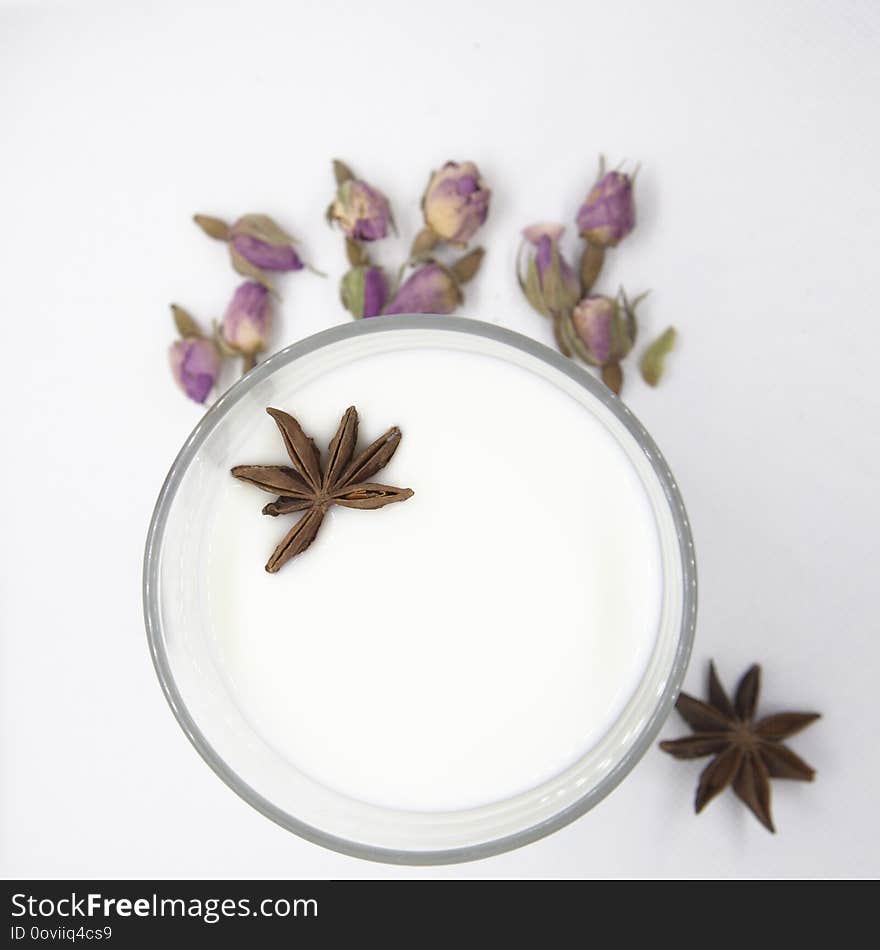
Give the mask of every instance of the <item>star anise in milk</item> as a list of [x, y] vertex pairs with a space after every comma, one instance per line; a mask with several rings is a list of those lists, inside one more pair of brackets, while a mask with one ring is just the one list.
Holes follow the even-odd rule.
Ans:
[[315, 538], [329, 508], [335, 505], [351, 508], [376, 509], [395, 502], [405, 501], [414, 494], [411, 490], [370, 482], [371, 478], [387, 465], [400, 443], [401, 431], [394, 426], [359, 454], [354, 456], [358, 430], [358, 415], [355, 407], [349, 407], [344, 414], [338, 429], [329, 446], [326, 464], [322, 466], [319, 452], [313, 440], [305, 434], [296, 419], [287, 413], [273, 408], [266, 408], [279, 428], [292, 466], [268, 465], [240, 465], [231, 470], [232, 475], [278, 497], [263, 508], [263, 514], [274, 516], [305, 512], [277, 546], [265, 566], [266, 572], [275, 573], [287, 561], [306, 550]]
[[690, 759], [713, 755], [712, 760], [701, 774], [695, 800], [697, 814], [729, 785], [768, 830], [775, 832], [770, 809], [770, 778], [812, 781], [816, 772], [781, 741], [803, 730], [820, 717], [817, 713], [791, 712], [775, 714], [755, 721], [761, 671], [758, 665], [751, 666], [739, 682], [733, 701], [726, 694], [717, 675], [714, 664], [710, 662], [708, 703], [682, 693], [675, 707], [693, 730], [693, 735], [660, 743], [661, 749], [680, 759]]

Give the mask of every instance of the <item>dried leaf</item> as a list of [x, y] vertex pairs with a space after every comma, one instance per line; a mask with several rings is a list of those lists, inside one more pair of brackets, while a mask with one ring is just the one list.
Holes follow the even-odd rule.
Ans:
[[595, 357], [591, 353], [584, 344], [579, 335], [570, 316], [566, 316], [562, 318], [565, 322], [565, 326], [567, 339], [576, 355], [589, 365], [596, 365]]
[[567, 316], [563, 315], [558, 315], [553, 320], [553, 326], [554, 336], [558, 348], [565, 356], [570, 358], [573, 352], [569, 336], [570, 324]]
[[214, 341], [222, 355], [226, 357], [236, 357], [242, 355], [239, 351], [228, 344], [219, 325], [215, 323], [213, 327], [213, 337]]
[[282, 435], [289, 456], [295, 468], [313, 490], [319, 490], [322, 483], [319, 454], [314, 441], [305, 434], [296, 419], [287, 413], [270, 407], [266, 411], [275, 421]]
[[578, 354], [584, 350], [583, 344], [576, 331], [570, 313], [566, 311], [562, 313], [556, 318], [563, 337], [569, 349]]
[[625, 320], [620, 324], [615, 323], [615, 328], [619, 327], [618, 336], [616, 344], [622, 348], [618, 351], [627, 355], [634, 345], [638, 337], [638, 323], [636, 313], [637, 306], [649, 295], [650, 291], [643, 292], [630, 301], [625, 291], [621, 286], [619, 293], [619, 301]]
[[410, 253], [411, 258], [419, 258], [428, 253], [435, 247], [438, 242], [437, 236], [430, 228], [423, 228], [417, 235], [413, 242]]
[[623, 373], [620, 363], [616, 362], [603, 365], [602, 370], [602, 379], [606, 386], [619, 396], [623, 385]]
[[287, 246], [296, 242], [294, 238], [284, 230], [270, 216], [263, 214], [245, 214], [236, 223], [236, 230], [274, 246]]
[[545, 304], [541, 286], [540, 278], [534, 258], [530, 257], [527, 262], [525, 278], [519, 277], [521, 287], [527, 299], [533, 308], [542, 316], [551, 317], [551, 313]]
[[183, 308], [175, 304], [171, 304], [171, 308], [175, 325], [180, 336], [185, 339], [192, 338], [198, 338], [202, 336], [200, 328], [192, 316]]
[[[553, 317], [561, 317], [565, 313], [560, 309], [559, 302], [566, 298], [563, 281], [559, 250], [555, 240], [551, 246], [551, 261], [540, 276], [540, 294], [543, 304]], [[532, 256], [532, 261], [537, 271], [537, 261], [536, 256]]]
[[478, 271], [485, 255], [485, 250], [481, 247], [477, 247], [466, 254], [453, 264], [451, 268], [452, 273], [459, 284], [466, 283], [472, 279]]
[[229, 247], [230, 258], [233, 268], [241, 275], [255, 281], [277, 296], [274, 285], [265, 272], [251, 263], [238, 252], [231, 243]]
[[334, 159], [332, 163], [334, 176], [337, 185], [341, 185], [350, 180], [354, 179], [355, 175], [347, 165], [338, 159]]
[[676, 338], [676, 331], [673, 327], [669, 327], [650, 345], [643, 355], [640, 366], [643, 378], [650, 386], [657, 386], [662, 376], [666, 356], [673, 349]]
[[227, 241], [229, 237], [229, 226], [221, 219], [206, 215], [196, 214], [193, 218], [194, 222], [209, 236], [214, 239], [223, 241]]

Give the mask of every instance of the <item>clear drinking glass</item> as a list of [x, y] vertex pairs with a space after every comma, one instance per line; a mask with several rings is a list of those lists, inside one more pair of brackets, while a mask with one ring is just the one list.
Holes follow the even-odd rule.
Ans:
[[[688, 663], [696, 617], [696, 573], [693, 543], [683, 503], [673, 477], [652, 439], [624, 404], [582, 367], [532, 340], [498, 326], [447, 316], [412, 315], [374, 318], [338, 326], [286, 348], [258, 366], [230, 389], [201, 420], [179, 453], [161, 491], [150, 526], [145, 553], [143, 595], [148, 642], [160, 684], [182, 729], [209, 766], [248, 803], [278, 824], [307, 839], [343, 853], [390, 863], [435, 864], [477, 859], [526, 844], [564, 826], [594, 806], [626, 776], [651, 744], [674, 703]], [[204, 604], [208, 593], [199, 566], [214, 493], [238, 458], [231, 458], [230, 433], [274, 400], [279, 370], [304, 382], [365, 355], [412, 347], [439, 347], [488, 354], [533, 371], [568, 393], [605, 426], [629, 458], [649, 498], [658, 533], [662, 565], [662, 610], [656, 643], [642, 679], [620, 715], [602, 739], [566, 770], [523, 794], [476, 808], [444, 812], [417, 812], [384, 808], [349, 798], [311, 779], [264, 742], [244, 718], [219, 670]]]

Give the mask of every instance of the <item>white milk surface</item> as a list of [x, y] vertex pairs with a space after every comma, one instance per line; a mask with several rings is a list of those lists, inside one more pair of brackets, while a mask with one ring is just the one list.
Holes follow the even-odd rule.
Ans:
[[[336, 791], [379, 806], [418, 810], [456, 810], [496, 801], [530, 789], [565, 769], [603, 736], [637, 686], [656, 640], [661, 604], [661, 567], [656, 527], [645, 492], [621, 447], [589, 411], [551, 383], [497, 357], [438, 349], [416, 349], [372, 355], [332, 371], [298, 390], [294, 368], [279, 370], [274, 406], [291, 412], [324, 451], [345, 408], [354, 403], [360, 412], [359, 449], [396, 423], [404, 432], [393, 462], [373, 480], [414, 489], [413, 499], [375, 511], [332, 509], [311, 549], [270, 576], [262, 566], [296, 516], [264, 517], [259, 510], [272, 497], [230, 477], [222, 490], [206, 537], [208, 610], [220, 666], [239, 707], [258, 734], [296, 767]], [[274, 422], [255, 404], [251, 430], [236, 434], [236, 463], [286, 464], [287, 459]]]

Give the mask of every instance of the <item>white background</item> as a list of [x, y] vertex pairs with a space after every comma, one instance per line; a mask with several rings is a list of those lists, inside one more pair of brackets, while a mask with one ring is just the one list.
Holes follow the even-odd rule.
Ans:
[[[321, 2], [4, 4], [0, 10], [0, 323], [3, 423], [0, 684], [0, 871], [7, 876], [274, 877], [840, 876], [878, 874], [878, 627], [876, 606], [878, 515], [878, 287], [880, 8], [872, 2], [693, 3], [561, 2]], [[701, 693], [710, 656], [730, 683], [754, 659], [765, 664], [764, 710], [818, 708], [826, 718], [790, 743], [820, 772], [815, 785], [774, 783], [775, 838], [727, 794], [696, 819], [690, 809], [698, 768], [651, 750], [631, 777], [595, 811], [552, 837], [496, 859], [441, 869], [398, 869], [339, 856], [297, 839], [248, 808], [200, 761], [167, 709], [148, 658], [139, 602], [142, 547], [153, 503], [168, 466], [200, 413], [172, 385], [166, 363], [172, 299], [206, 319], [219, 315], [236, 282], [219, 247], [200, 235], [189, 215], [268, 211], [302, 238], [307, 254], [331, 279], [301, 273], [284, 278], [277, 347], [345, 319], [334, 285], [343, 268], [340, 238], [321, 219], [332, 192], [328, 160], [339, 155], [391, 195], [404, 234], [418, 227], [417, 202], [429, 170], [448, 158], [477, 160], [495, 192], [483, 237], [490, 254], [462, 312], [550, 340], [548, 328], [521, 300], [512, 273], [519, 229], [537, 218], [571, 221], [601, 152], [642, 164], [638, 185], [639, 227], [610, 259], [605, 285], [654, 290], [642, 313], [646, 337], [674, 322], [682, 341], [657, 392], [631, 376], [624, 396], [664, 449], [682, 486], [696, 535], [701, 584], [698, 635], [687, 687]], [[688, 731], [674, 716], [662, 734], [671, 737]]]

